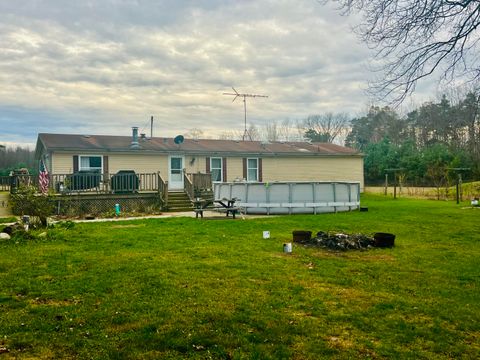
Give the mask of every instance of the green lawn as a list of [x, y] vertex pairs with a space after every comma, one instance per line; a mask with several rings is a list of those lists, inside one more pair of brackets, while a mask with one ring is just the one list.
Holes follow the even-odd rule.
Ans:
[[[218, 220], [178, 218], [110, 223], [78, 224], [71, 230], [58, 228], [48, 231], [47, 237], [30, 240], [17, 239], [0, 243], [0, 346], [0, 358], [106, 358], [288, 359], [351, 358], [469, 359], [480, 358], [480, 209], [463, 208], [451, 202], [402, 199], [394, 200], [370, 195], [362, 198], [362, 206], [369, 206], [369, 211], [318, 215], [272, 217], [250, 220]], [[283, 243], [291, 239], [293, 230], [339, 230], [347, 232], [394, 232], [397, 236], [395, 248], [339, 253], [294, 245], [293, 255], [282, 254]], [[270, 230], [271, 239], [262, 239], [262, 230]]]

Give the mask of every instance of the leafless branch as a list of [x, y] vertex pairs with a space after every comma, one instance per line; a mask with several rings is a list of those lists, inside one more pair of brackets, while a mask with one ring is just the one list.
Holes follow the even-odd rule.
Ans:
[[334, 142], [339, 137], [346, 132], [350, 122], [350, 119], [348, 115], [343, 113], [336, 114], [330, 113], [326, 113], [321, 115], [309, 115], [302, 123], [303, 133], [306, 134], [310, 131], [310, 138], [316, 138], [316, 141], [327, 142]]
[[449, 81], [461, 79], [464, 83], [480, 81], [479, 37], [480, 17], [480, 0], [325, 0], [324, 2], [335, 2], [344, 15], [357, 11], [363, 15], [363, 23], [354, 29], [358, 35], [368, 46], [376, 51], [376, 60], [384, 64], [377, 69], [382, 77], [370, 84], [371, 93], [380, 99], [388, 99], [393, 103], [400, 103], [415, 90], [418, 81], [433, 74], [439, 74], [439, 81]]

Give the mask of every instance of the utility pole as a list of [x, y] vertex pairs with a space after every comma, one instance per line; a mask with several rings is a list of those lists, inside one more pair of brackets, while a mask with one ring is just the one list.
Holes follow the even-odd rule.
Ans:
[[234, 96], [234, 99], [231, 101], [233, 102], [239, 97], [243, 97], [244, 109], [244, 131], [242, 139], [244, 142], [247, 136], [247, 134], [251, 141], [251, 136], [248, 132], [247, 127], [247, 115], [246, 98], [249, 97], [256, 98], [254, 97], [259, 97], [268, 98], [268, 96], [264, 95], [252, 94], [248, 94], [238, 93], [234, 87], [232, 87], [234, 93], [223, 93], [223, 95], [227, 95]]

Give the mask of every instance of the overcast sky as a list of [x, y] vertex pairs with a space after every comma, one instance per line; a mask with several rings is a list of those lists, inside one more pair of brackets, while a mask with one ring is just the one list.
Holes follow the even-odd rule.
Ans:
[[154, 136], [173, 136], [186, 133], [193, 128], [201, 128], [206, 136], [215, 136], [226, 130], [243, 131], [243, 105], [240, 99], [232, 103], [232, 98], [222, 95], [234, 86], [239, 92], [265, 94], [269, 97], [248, 100], [248, 121], [260, 127], [271, 121], [294, 120], [325, 112], [347, 112], [354, 115], [364, 111], [370, 103], [364, 91], [368, 79], [374, 78], [369, 68], [371, 53], [366, 46], [358, 41], [351, 30], [357, 20], [353, 17], [342, 17], [330, 6], [325, 6], [314, 0], [230, 0], [204, 0], [186, 1], [164, 0], [26, 0], [22, 1], [0, 0], [0, 143], [33, 144], [39, 132], [93, 134], [131, 135], [131, 126], [138, 126], [149, 134], [149, 116], [154, 115]]

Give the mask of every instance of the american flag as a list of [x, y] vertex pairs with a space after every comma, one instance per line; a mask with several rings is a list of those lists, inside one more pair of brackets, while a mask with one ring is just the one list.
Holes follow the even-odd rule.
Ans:
[[46, 194], [48, 192], [49, 182], [49, 176], [48, 171], [43, 160], [40, 160], [39, 183], [39, 190], [40, 190], [42, 194]]

